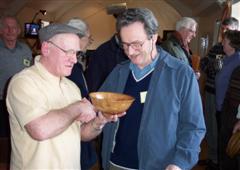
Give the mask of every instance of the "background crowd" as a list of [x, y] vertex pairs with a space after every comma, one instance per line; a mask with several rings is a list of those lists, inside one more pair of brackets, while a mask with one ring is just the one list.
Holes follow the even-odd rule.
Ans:
[[[240, 39], [240, 33], [238, 29], [238, 20], [232, 17], [224, 20], [221, 24], [223, 34], [222, 41], [211, 48], [208, 54], [201, 59], [199, 69], [193, 67], [192, 59], [193, 55], [189, 45], [196, 35], [198, 24], [193, 18], [183, 17], [177, 22], [175, 31], [164, 41], [159, 41], [158, 30], [160, 24], [152, 12], [145, 8], [130, 8], [116, 16], [116, 32], [111, 39], [98, 47], [94, 52], [88, 53], [87, 49], [93, 40], [88, 24], [79, 18], [73, 18], [65, 23], [54, 23], [39, 30], [40, 49], [41, 53], [37, 56], [33, 56], [30, 48], [24, 43], [18, 40], [21, 31], [17, 19], [12, 16], [3, 16], [0, 21], [0, 69], [0, 110], [0, 137], [11, 137], [11, 154], [10, 169], [32, 169], [36, 168], [57, 169], [90, 169], [99, 159], [100, 168], [114, 170], [141, 169], [152, 170], [156, 169], [173, 170], [183, 170], [192, 168], [199, 162], [200, 144], [206, 133], [206, 139], [208, 146], [208, 158], [205, 162], [208, 170], [215, 169], [240, 169], [237, 157], [231, 158], [225, 152], [229, 138], [240, 129], [238, 109], [240, 101], [239, 93]], [[123, 93], [133, 96], [136, 100], [126, 113], [106, 117], [96, 110], [89, 99], [89, 92], [104, 91]], [[205, 92], [201, 97], [198, 81], [202, 76], [206, 76]], [[99, 149], [96, 150], [94, 139], [99, 135], [98, 140]], [[87, 64], [82, 62], [85, 56], [89, 57]]]

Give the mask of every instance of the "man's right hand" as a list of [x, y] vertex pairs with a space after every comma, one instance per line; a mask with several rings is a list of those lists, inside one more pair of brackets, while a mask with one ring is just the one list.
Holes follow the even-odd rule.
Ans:
[[85, 98], [83, 98], [80, 102], [81, 106], [80, 107], [80, 114], [77, 118], [76, 120], [83, 122], [88, 122], [94, 118], [96, 117], [96, 113], [94, 109], [94, 106]]

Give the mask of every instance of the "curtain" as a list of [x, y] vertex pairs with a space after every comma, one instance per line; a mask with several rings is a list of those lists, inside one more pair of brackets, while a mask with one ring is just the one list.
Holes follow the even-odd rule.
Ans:
[[[221, 19], [221, 23], [222, 23], [224, 19], [231, 17], [232, 4], [232, 0], [226, 0], [226, 2], [225, 2], [223, 11]], [[223, 33], [220, 25], [218, 37], [218, 42], [221, 42], [222, 40], [222, 35]]]

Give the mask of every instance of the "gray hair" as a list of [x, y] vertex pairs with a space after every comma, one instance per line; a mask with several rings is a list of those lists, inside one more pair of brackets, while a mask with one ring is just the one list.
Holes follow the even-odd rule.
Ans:
[[87, 36], [88, 30], [89, 32], [89, 27], [87, 23], [84, 21], [78, 18], [72, 18], [74, 19], [70, 19], [67, 23], [68, 25], [78, 29], [79, 30], [79, 34], [78, 34], [80, 38]]
[[125, 26], [127, 26], [135, 22], [140, 22], [144, 24], [144, 28], [149, 39], [150, 39], [152, 35], [156, 34], [159, 26], [156, 18], [153, 13], [149, 9], [145, 8], [130, 8], [128, 9], [120, 15], [118, 16], [116, 24], [116, 28], [118, 33], [120, 33], [121, 28]]
[[224, 19], [222, 23], [222, 25], [227, 26], [231, 26], [235, 28], [237, 30], [239, 26], [239, 22], [236, 18], [232, 17], [231, 17]]
[[177, 20], [176, 27], [176, 31], [178, 31], [182, 28], [186, 28], [189, 29], [193, 27], [193, 26], [197, 26], [197, 22], [192, 18], [188, 17], [182, 17], [178, 22]]

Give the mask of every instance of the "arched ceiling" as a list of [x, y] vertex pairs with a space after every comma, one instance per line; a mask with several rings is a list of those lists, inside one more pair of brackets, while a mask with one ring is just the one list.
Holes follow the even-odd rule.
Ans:
[[205, 16], [209, 15], [214, 12], [221, 9], [221, 7], [225, 0], [164, 0], [172, 6], [183, 16], [192, 16], [194, 17]]
[[[24, 7], [26, 7], [34, 9], [37, 11], [40, 9], [44, 9], [53, 14], [57, 16], [62, 16], [60, 15], [68, 10], [69, 10], [76, 5], [82, 3], [86, 2], [88, 0], [37, 0], [1, 0], [0, 3], [0, 15], [6, 13], [14, 15], [18, 14]], [[196, 17], [206, 15], [220, 9], [222, 5], [219, 5], [225, 1], [226, 0], [156, 0], [152, 1], [150, 0], [146, 1], [146, 0], [145, 1], [150, 3], [152, 2], [157, 3], [157, 1], [165, 1], [168, 3], [180, 13], [180, 15], [185, 16], [191, 16]], [[119, 0], [91, 0], [91, 2], [96, 3], [100, 3], [104, 5], [108, 5], [112, 3], [119, 3]], [[120, 0], [120, 2], [131, 2], [136, 0], [125, 0], [127, 1]]]

